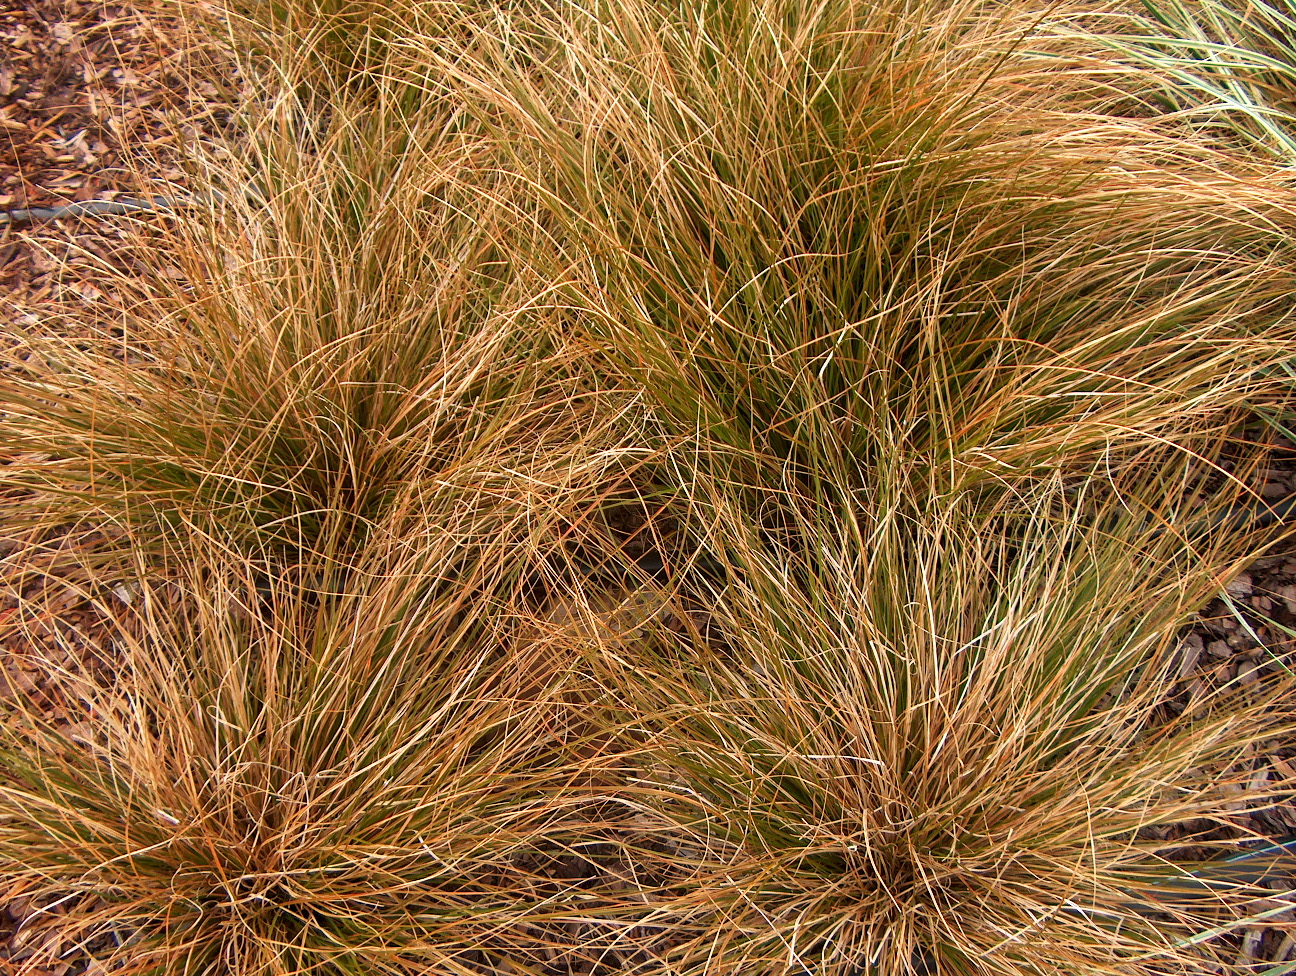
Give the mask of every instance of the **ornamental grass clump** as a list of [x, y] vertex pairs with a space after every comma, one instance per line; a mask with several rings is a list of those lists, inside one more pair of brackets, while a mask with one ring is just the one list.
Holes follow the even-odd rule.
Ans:
[[5, 465], [0, 472], [6, 528], [39, 533], [57, 525], [89, 524], [132, 532], [136, 546], [154, 537], [206, 535], [244, 554], [289, 565], [316, 550], [357, 550], [406, 484], [432, 481], [481, 490], [474, 469], [527, 464], [526, 458], [548, 454], [556, 469], [567, 463], [565, 443], [580, 442], [598, 396], [581, 383], [541, 301], [544, 285], [517, 268], [511, 252], [542, 247], [534, 221], [511, 203], [509, 178], [477, 160], [482, 150], [460, 113], [436, 103], [414, 118], [402, 111], [337, 95], [329, 119], [304, 121], [290, 95], [271, 105], [239, 146], [194, 165], [209, 188], [207, 199], [143, 241], [144, 273], [117, 281], [123, 296], [117, 320], [99, 328], [76, 322], [18, 330], [3, 353], [0, 396], [5, 416]]
[[1157, 458], [1169, 476], [1158, 493], [1143, 474], [1094, 471], [1092, 484], [1075, 492], [1057, 484], [1024, 509], [1008, 505], [988, 520], [971, 497], [931, 504], [920, 517], [892, 490], [870, 494], [854, 525], [804, 506], [800, 549], [781, 548], [752, 527], [741, 492], [714, 490], [695, 517], [730, 570], [723, 585], [693, 591], [696, 627], [636, 644], [604, 684], [619, 689], [630, 724], [643, 738], [656, 794], [648, 800], [694, 873], [654, 912], [653, 921], [688, 935], [672, 948], [666, 972], [702, 974], [1105, 973], [1197, 972], [1232, 964], [1237, 950], [1217, 938], [1289, 911], [1295, 902], [1283, 858], [1253, 864], [1250, 877], [1207, 886], [1193, 879], [1203, 848], [1228, 850], [1253, 837], [1238, 817], [1282, 799], [1295, 784], [1275, 773], [1257, 782], [1252, 756], [1295, 733], [1291, 673], [1264, 669], [1212, 687], [1177, 652], [1177, 634], [1235, 564], [1238, 533], [1184, 538], [1163, 530], [1193, 479], [1191, 463], [1164, 448]]
[[1287, 356], [1293, 326], [1290, 276], [1296, 208], [1277, 168], [1104, 113], [1093, 70], [1059, 71], [1057, 61], [1024, 53], [1032, 38], [1018, 9], [975, 2], [948, 5], [764, 2], [672, 7], [628, 0], [607, 4], [568, 4], [547, 60], [516, 68], [517, 24], [479, 32], [465, 50], [439, 56], [548, 208], [577, 279], [569, 287], [573, 325], [603, 344], [610, 370], [631, 378], [674, 432], [699, 432], [718, 460], [717, 477], [812, 494], [829, 484], [863, 491], [904, 468], [914, 508], [965, 490], [1020, 490], [1037, 478], [1084, 472], [1097, 460], [1218, 419], [1274, 390], [1262, 372]]
[[[511, 485], [494, 486], [509, 502], [478, 506], [478, 519], [410, 500], [397, 535], [382, 534], [355, 562], [324, 565], [309, 593], [294, 581], [264, 580], [227, 553], [191, 540], [166, 584], [143, 572], [129, 610], [111, 609], [115, 672], [98, 676], [32, 660], [49, 695], [85, 719], [72, 725], [28, 698], [7, 701], [0, 729], [0, 875], [22, 926], [25, 973], [72, 962], [133, 974], [489, 973], [566, 958], [576, 972], [599, 955], [600, 917], [624, 914], [625, 886], [591, 885], [595, 864], [616, 860], [613, 827], [627, 812], [606, 802], [616, 765], [587, 723], [593, 689], [576, 659], [537, 629], [542, 610], [524, 583], [562, 553], [563, 527], [581, 512], [591, 486], [552, 485], [517, 471]], [[35, 610], [19, 601], [18, 621]]]

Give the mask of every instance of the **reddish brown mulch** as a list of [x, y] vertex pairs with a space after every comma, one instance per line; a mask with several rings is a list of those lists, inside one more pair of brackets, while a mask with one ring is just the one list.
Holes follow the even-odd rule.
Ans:
[[[211, 83], [214, 72], [200, 70], [221, 56], [206, 45], [192, 42], [183, 22], [145, 7], [78, 0], [37, 0], [19, 5], [10, 2], [0, 10], [0, 40], [6, 52], [0, 67], [0, 211], [70, 202], [157, 194], [184, 184], [184, 173], [179, 165], [185, 140], [208, 138], [229, 124], [230, 100]], [[54, 302], [71, 302], [91, 315], [103, 296], [103, 264], [115, 266], [124, 228], [110, 220], [79, 219], [47, 224], [0, 225], [0, 293], [4, 315], [0, 325], [41, 326]], [[227, 66], [222, 74], [237, 85], [237, 71]]]
[[159, 18], [142, 9], [119, 4], [55, 0], [36, 0], [0, 11], [0, 33], [9, 54], [0, 71], [0, 123], [5, 135], [0, 163], [0, 208], [8, 209], [75, 200], [106, 199], [138, 188], [141, 171], [150, 179], [182, 179], [183, 175], [174, 165], [179, 137], [219, 129], [229, 122], [229, 106], [210, 82], [193, 71], [195, 52], [183, 45], [183, 28], [175, 18]]

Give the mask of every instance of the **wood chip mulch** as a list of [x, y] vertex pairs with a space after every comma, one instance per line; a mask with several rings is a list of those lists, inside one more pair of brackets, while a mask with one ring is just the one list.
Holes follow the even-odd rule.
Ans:
[[[203, 68], [221, 55], [192, 37], [179, 17], [161, 15], [153, 8], [84, 0], [3, 0], [0, 21], [0, 210], [155, 194], [184, 186], [184, 144], [226, 131], [233, 113], [228, 94], [218, 91]], [[51, 302], [69, 301], [93, 308], [102, 297], [103, 275], [94, 270], [105, 263], [115, 267], [123, 229], [109, 220], [63, 220], [56, 225], [0, 226], [0, 282], [5, 324], [37, 325]], [[237, 72], [228, 68], [225, 73], [236, 84]]]

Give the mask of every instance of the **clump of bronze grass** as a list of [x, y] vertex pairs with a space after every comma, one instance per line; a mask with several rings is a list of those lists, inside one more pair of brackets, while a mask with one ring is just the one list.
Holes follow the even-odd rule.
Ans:
[[762, 485], [835, 480], [861, 490], [904, 468], [918, 509], [934, 496], [1089, 467], [1096, 459], [1256, 398], [1268, 381], [1256, 374], [1279, 358], [1291, 324], [1288, 262], [1296, 213], [1279, 171], [1101, 114], [1080, 97], [1091, 90], [1084, 72], [1068, 85], [1049, 65], [1013, 57], [1028, 42], [1011, 8], [790, 2], [675, 9], [640, 3], [565, 7], [564, 29], [545, 65], [513, 70], [516, 27], [478, 34], [469, 53], [445, 59], [522, 173], [530, 172], [585, 280], [571, 288], [576, 320], [679, 430], [698, 431], [719, 457], [765, 465]]
[[285, 565], [345, 538], [358, 549], [404, 485], [424, 478], [472, 491], [489, 491], [489, 470], [533, 454], [536, 438], [554, 437], [551, 460], [560, 469], [567, 458], [558, 441], [579, 442], [591, 409], [549, 318], [535, 306], [544, 286], [518, 269], [509, 253], [541, 246], [534, 222], [512, 205], [506, 177], [472, 161], [481, 151], [461, 113], [435, 102], [416, 114], [397, 110], [370, 91], [364, 101], [339, 93], [326, 120], [303, 117], [291, 92], [268, 104], [240, 142], [195, 168], [211, 187], [207, 205], [188, 209], [164, 232], [149, 239], [152, 270], [117, 282], [125, 297], [117, 323], [88, 330], [77, 323], [20, 331], [6, 351], [0, 386], [6, 429], [3, 483], [6, 528], [33, 531], [83, 522], [134, 531], [137, 544], [152, 534], [207, 535], [248, 556], [271, 558]]
[[[653, 914], [655, 924], [684, 935], [668, 955], [670, 971], [685, 973], [1185, 973], [1233, 963], [1236, 950], [1211, 939], [1290, 910], [1293, 893], [1282, 861], [1252, 864], [1253, 875], [1209, 886], [1193, 879], [1202, 842], [1224, 852], [1253, 837], [1236, 816], [1281, 800], [1294, 785], [1280, 776], [1256, 787], [1250, 759], [1271, 740], [1288, 741], [1293, 729], [1293, 685], [1281, 670], [1199, 692], [1176, 714], [1164, 705], [1192, 678], [1176, 648], [1179, 631], [1235, 564], [1237, 533], [1182, 535], [1172, 530], [1219, 510], [1218, 500], [1186, 519], [1180, 506], [1193, 465], [1163, 448], [1166, 481], [1096, 470], [1091, 484], [1072, 492], [1059, 483], [1031, 500], [988, 512], [969, 497], [930, 504], [920, 516], [896, 490], [881, 486], [858, 504], [855, 522], [826, 518], [809, 503], [792, 522], [796, 546], [781, 546], [751, 520], [746, 492], [716, 490], [703, 500], [709, 557], [730, 566], [722, 584], [693, 584], [694, 627], [677, 635], [665, 627], [615, 657], [603, 684], [620, 690], [626, 720], [643, 737], [654, 795], [644, 800], [692, 873]], [[1160, 828], [1195, 823], [1181, 835]]]
[[116, 673], [106, 679], [52, 670], [47, 687], [86, 716], [71, 727], [22, 698], [9, 704], [1, 728], [0, 865], [9, 898], [21, 899], [26, 972], [91, 957], [111, 972], [245, 974], [491, 972], [563, 956], [586, 962], [587, 947], [566, 931], [618, 906], [615, 889], [583, 890], [592, 839], [607, 833], [609, 762], [582, 745], [591, 735], [577, 707], [591, 692], [576, 663], [533, 639], [536, 605], [523, 598], [525, 577], [561, 553], [561, 525], [579, 510], [579, 491], [568, 483], [544, 486], [518, 472], [509, 503], [477, 503], [477, 519], [407, 497], [398, 533], [371, 541], [364, 556], [323, 569], [312, 589], [273, 577], [267, 586], [244, 564], [200, 540], [189, 541], [168, 584], [145, 573], [112, 635]]

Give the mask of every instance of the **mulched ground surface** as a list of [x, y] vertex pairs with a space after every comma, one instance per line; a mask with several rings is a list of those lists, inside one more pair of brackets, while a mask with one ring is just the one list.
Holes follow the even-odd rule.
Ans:
[[[219, 55], [189, 46], [180, 21], [126, 5], [65, 0], [37, 0], [0, 9], [0, 210], [122, 196], [139, 196], [183, 186], [184, 175], [178, 164], [184, 141], [212, 135], [228, 124], [231, 103], [192, 70], [198, 61]], [[94, 674], [112, 666], [104, 657], [102, 620], [90, 600], [78, 594], [75, 570], [44, 580], [36, 570], [62, 546], [82, 544], [87, 540], [8, 540], [0, 529], [0, 702], [21, 695], [61, 723], [73, 725], [89, 719], [43, 683], [38, 658]], [[121, 246], [128, 232], [114, 220], [83, 219], [0, 228], [0, 336], [14, 329], [66, 328], [103, 314], [110, 269], [128, 272], [134, 259]], [[1288, 541], [1227, 585], [1226, 598], [1211, 601], [1182, 640], [1182, 678], [1168, 694], [1164, 709], [1175, 713], [1210, 686], [1238, 680], [1245, 686], [1265, 671], [1296, 666], [1296, 541]], [[0, 891], [0, 973], [11, 971], [32, 951], [31, 906]], [[1237, 941], [1239, 967], [1255, 960], [1280, 962], [1296, 957], [1296, 939], [1273, 929], [1258, 928]], [[1239, 829], [1278, 838], [1296, 833], [1296, 807], [1290, 801], [1271, 810], [1237, 814]], [[1296, 492], [1296, 446], [1279, 438], [1275, 460], [1260, 489], [1266, 498], [1282, 499]], [[1274, 775], [1296, 776], [1296, 745], [1274, 741], [1252, 759], [1254, 786]], [[72, 957], [57, 976], [86, 971], [87, 961]], [[21, 630], [10, 627], [19, 611], [29, 618]]]
[[141, 165], [149, 178], [180, 179], [183, 173], [166, 165], [174, 159], [178, 141], [228, 124], [229, 107], [211, 83], [194, 74], [193, 51], [177, 45], [182, 35], [178, 20], [158, 18], [131, 6], [70, 0], [37, 0], [0, 10], [0, 35], [8, 53], [0, 72], [0, 121], [6, 136], [0, 164], [0, 207], [7, 209], [74, 200], [111, 199], [119, 192], [136, 189]]
[[[0, 210], [167, 192], [185, 182], [178, 164], [185, 141], [202, 138], [229, 125], [230, 102], [197, 70], [217, 54], [186, 42], [187, 34], [180, 20], [126, 5], [65, 0], [35, 0], [21, 5], [6, 0], [0, 11], [0, 187]], [[50, 301], [74, 300], [92, 306], [101, 298], [102, 274], [95, 274], [95, 265], [114, 262], [123, 231], [110, 221], [68, 220], [53, 228], [47, 225], [0, 229], [0, 294], [5, 296], [6, 321], [33, 325]]]

